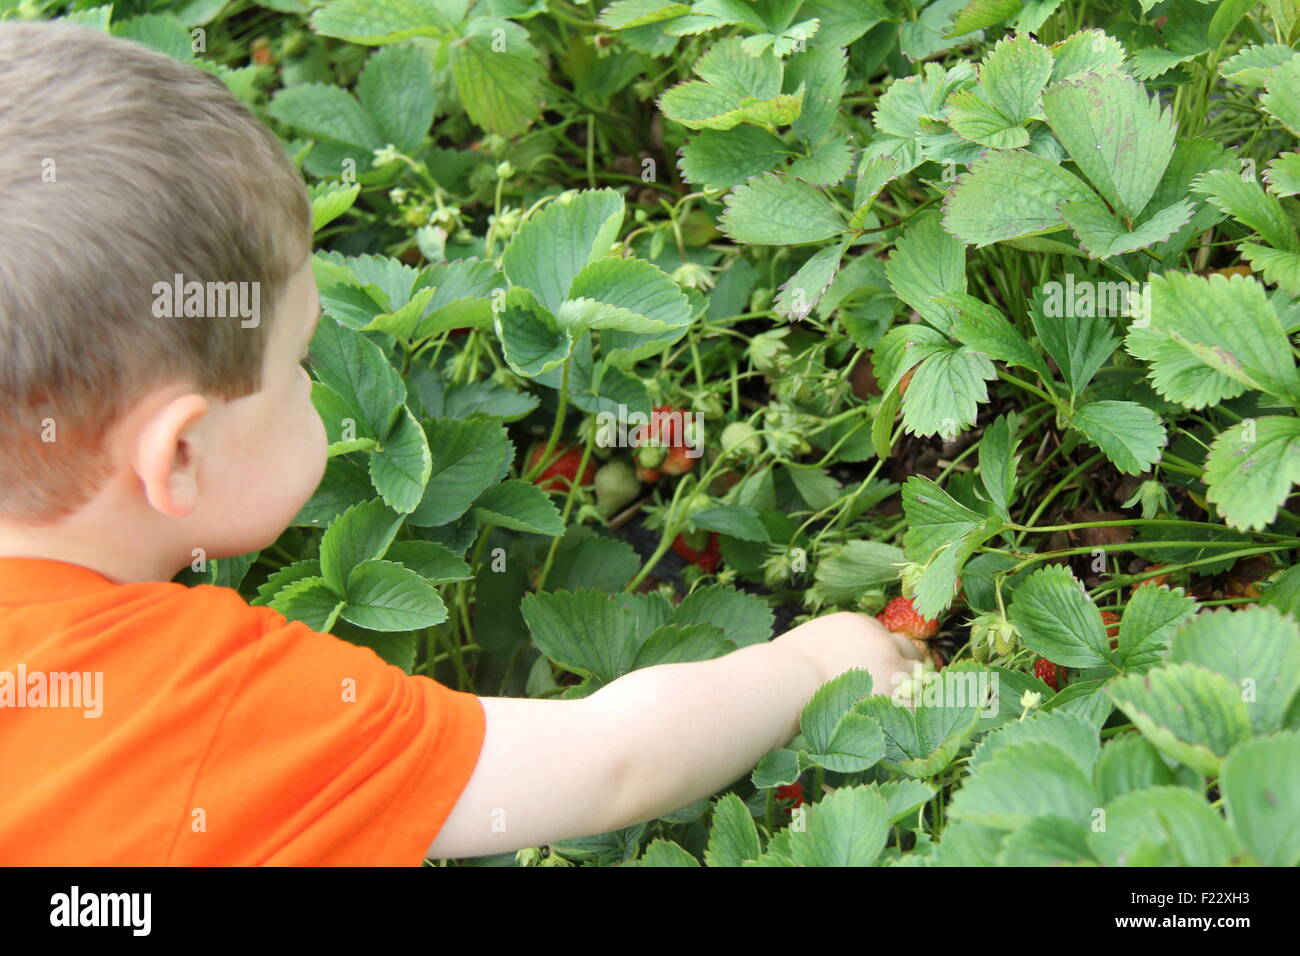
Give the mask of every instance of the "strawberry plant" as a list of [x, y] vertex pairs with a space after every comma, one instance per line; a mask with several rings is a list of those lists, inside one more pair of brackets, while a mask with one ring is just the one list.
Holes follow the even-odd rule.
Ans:
[[324, 315], [312, 349], [313, 399], [330, 435], [330, 461], [320, 488], [275, 546], [186, 577], [220, 584], [456, 688], [494, 695], [577, 699], [642, 666], [717, 658], [831, 609], [857, 609], [924, 643], [928, 660], [902, 688], [874, 688], [865, 671], [844, 673], [807, 701], [796, 737], [723, 792], [641, 825], [460, 865], [1299, 865], [1300, 519], [1292, 505], [1300, 468], [1300, 8], [1286, 2], [975, 0], [622, 0], [601, 4], [500, 0], [328, 0], [316, 5], [268, 4], [256, 20], [237, 5], [36, 6], [152, 45], [213, 72], [275, 129], [306, 177], [317, 231], [313, 264]]

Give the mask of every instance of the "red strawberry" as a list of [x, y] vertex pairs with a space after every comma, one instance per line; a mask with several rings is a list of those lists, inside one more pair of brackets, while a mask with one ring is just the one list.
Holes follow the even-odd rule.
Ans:
[[1063, 682], [1064, 675], [1063, 670], [1056, 664], [1045, 659], [1038, 659], [1034, 665], [1034, 676], [1045, 683], [1054, 690], [1059, 690], [1059, 684]]
[[893, 599], [877, 617], [888, 630], [903, 634], [915, 641], [926, 641], [937, 633], [939, 626], [939, 621], [922, 617], [914, 607], [911, 599], [901, 596]]
[[801, 782], [797, 781], [792, 784], [779, 786], [776, 789], [776, 799], [780, 801], [793, 800], [794, 802], [789, 809], [794, 809], [804, 804], [804, 792]]
[[1110, 647], [1113, 649], [1117, 648], [1120, 616], [1114, 612], [1108, 611], [1102, 611], [1101, 616], [1106, 627], [1106, 631], [1107, 635], [1110, 639]]
[[660, 470], [663, 474], [675, 476], [689, 472], [694, 468], [697, 458], [688, 456], [686, 449], [672, 446], [660, 466]]
[[656, 468], [645, 468], [638, 464], [636, 468], [636, 476], [641, 482], [652, 484], [656, 483], [660, 477], [660, 471]]
[[256, 63], [260, 65], [273, 65], [275, 61], [274, 54], [271, 49], [270, 42], [266, 37], [258, 37], [253, 42], [251, 48], [251, 59]]
[[[583, 456], [581, 448], [560, 444], [556, 447], [561, 454], [539, 475], [534, 479], [534, 483], [544, 490], [562, 490], [567, 491], [576, 477]], [[544, 443], [535, 446], [530, 454], [526, 470], [533, 468], [542, 457], [545, 447]], [[581, 479], [581, 485], [589, 485], [594, 481], [596, 470], [590, 461]]]
[[674, 552], [687, 561], [695, 564], [707, 573], [714, 573], [721, 559], [718, 532], [710, 532], [707, 542], [703, 550], [697, 550], [691, 547], [684, 536], [680, 534], [676, 537], [672, 545]]

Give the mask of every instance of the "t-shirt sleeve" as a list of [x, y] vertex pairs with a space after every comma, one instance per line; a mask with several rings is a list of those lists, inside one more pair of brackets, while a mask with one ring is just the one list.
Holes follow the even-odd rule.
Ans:
[[480, 699], [384, 662], [374, 650], [314, 631], [267, 608], [251, 608], [261, 621], [261, 636], [240, 651], [240, 675], [195, 778], [192, 802], [171, 862], [182, 865], [418, 865], [459, 798], [475, 768], [485, 734], [485, 716]]

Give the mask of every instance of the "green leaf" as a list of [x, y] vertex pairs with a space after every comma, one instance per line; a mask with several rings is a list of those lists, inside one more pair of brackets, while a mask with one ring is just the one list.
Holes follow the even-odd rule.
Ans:
[[1021, 423], [1020, 416], [1013, 410], [999, 416], [985, 428], [979, 451], [979, 470], [981, 482], [988, 499], [992, 502], [1000, 515], [1009, 520], [1009, 509], [1015, 491], [1017, 467], [1020, 459], [1017, 453], [1019, 441], [1017, 434]]
[[944, 202], [944, 228], [963, 242], [981, 247], [999, 241], [1049, 233], [1065, 226], [1059, 207], [1064, 202], [1085, 201], [1092, 195], [1082, 181], [1053, 162], [1022, 150], [1000, 150], [989, 154], [972, 164], [970, 171], [959, 176]]
[[392, 512], [379, 498], [354, 505], [337, 518], [326, 531], [320, 545], [321, 576], [341, 598], [346, 592], [346, 583], [353, 568], [367, 560], [383, 557], [402, 523], [402, 518]]
[[519, 607], [534, 642], [546, 656], [571, 672], [607, 683], [630, 671], [639, 646], [635, 617], [626, 613], [611, 595], [588, 589], [575, 591], [537, 592], [525, 595]]
[[617, 0], [603, 9], [597, 21], [601, 26], [611, 30], [628, 29], [675, 18], [692, 11], [690, 4], [667, 2], [663, 0]]
[[1250, 717], [1239, 690], [1223, 675], [1193, 664], [1179, 663], [1160, 667], [1142, 674], [1131, 674], [1115, 678], [1107, 686], [1107, 693], [1152, 744], [1169, 756], [1187, 765], [1203, 776], [1219, 776], [1222, 760], [1236, 744], [1251, 737]]
[[[1248, 277], [1213, 275], [1208, 277], [1173, 273], [1151, 276], [1150, 335], [1140, 329], [1135, 337], [1131, 329], [1126, 346], [1136, 356], [1153, 362], [1151, 377], [1157, 393], [1188, 408], [1198, 408], [1210, 402], [1204, 400], [1217, 394], [1219, 400], [1240, 394], [1242, 390], [1231, 383], [1264, 390], [1284, 399], [1297, 391], [1295, 366], [1284, 330], [1261, 285]], [[1191, 372], [1193, 360], [1215, 372], [1216, 378]]]
[[1185, 622], [1196, 614], [1197, 602], [1181, 590], [1155, 586], [1143, 586], [1136, 589], [1126, 607], [1120, 622], [1117, 645], [1118, 661], [1125, 669], [1132, 670], [1146, 666], [1160, 659], [1166, 650], [1171, 636]]
[[796, 179], [770, 173], [752, 179], [724, 198], [725, 210], [719, 220], [719, 228], [735, 241], [758, 245], [784, 245], [824, 241], [844, 232], [846, 224], [829, 200], [815, 187]]
[[1224, 60], [1219, 66], [1219, 72], [1226, 79], [1239, 85], [1256, 88], [1264, 87], [1275, 69], [1296, 57], [1298, 53], [1289, 47], [1278, 43], [1264, 43], [1243, 47], [1237, 54]]
[[685, 181], [710, 189], [721, 189], [737, 186], [754, 176], [771, 170], [790, 154], [790, 149], [778, 138], [768, 131], [752, 125], [742, 125], [727, 131], [705, 129], [692, 138], [682, 147], [679, 163]]
[[344, 619], [360, 627], [384, 632], [403, 631], [429, 627], [446, 621], [448, 613], [443, 601], [431, 584], [415, 572], [391, 561], [381, 560], [366, 560], [352, 569], [347, 582], [347, 602], [340, 613]]
[[313, 11], [311, 18], [312, 27], [323, 36], [337, 37], [355, 43], [372, 45], [397, 42], [413, 36], [442, 37], [452, 32], [454, 25], [438, 4], [420, 0], [333, 0]]
[[880, 542], [865, 540], [851, 540], [827, 553], [819, 556], [813, 574], [819, 590], [832, 603], [854, 600], [867, 589], [893, 583], [899, 579], [900, 567], [906, 560], [902, 549]]
[[411, 524], [423, 527], [434, 527], [444, 525], [462, 516], [485, 489], [497, 483], [509, 468], [515, 452], [502, 425], [495, 423], [439, 419], [428, 422], [425, 427], [432, 458], [430, 477], [422, 501], [408, 519]]
[[1027, 146], [1030, 141], [1029, 132], [1021, 125], [1011, 120], [974, 90], [958, 90], [951, 95], [948, 102], [948, 121], [953, 131], [964, 139], [996, 149], [1009, 149]]
[[800, 114], [792, 122], [793, 132], [807, 143], [816, 143], [822, 140], [832, 127], [839, 114], [840, 102], [845, 89], [847, 66], [847, 52], [838, 44], [827, 42], [823, 30], [815, 44], [809, 44], [807, 49], [790, 57], [785, 67], [785, 87], [788, 92], [805, 88]]
[[1248, 181], [1238, 174], [1227, 170], [1214, 170], [1203, 174], [1191, 185], [1193, 191], [1207, 196], [1210, 203], [1256, 232], [1275, 248], [1293, 252], [1300, 251], [1300, 238], [1278, 199], [1267, 192], [1253, 179]]
[[746, 506], [726, 505], [719, 505], [703, 509], [691, 515], [691, 521], [696, 528], [717, 532], [748, 541], [765, 542], [769, 540], [768, 532], [754, 509]]
[[1300, 253], [1278, 250], [1245, 241], [1240, 247], [1242, 256], [1256, 272], [1262, 275], [1265, 282], [1278, 285], [1283, 289], [1293, 293], [1300, 293]]
[[833, 280], [838, 269], [848, 243], [838, 243], [826, 247], [811, 256], [787, 282], [782, 285], [773, 305], [773, 310], [790, 321], [801, 321], [807, 318]]
[[1102, 749], [1093, 774], [1099, 795], [1107, 803], [1126, 793], [1151, 787], [1175, 784], [1174, 776], [1156, 749], [1145, 739], [1138, 734], [1129, 734], [1109, 741]]
[[1261, 96], [1259, 102], [1263, 109], [1288, 128], [1293, 135], [1300, 136], [1300, 57], [1294, 57], [1273, 71], [1266, 81], [1266, 92]]
[[950, 440], [966, 427], [974, 425], [980, 405], [988, 399], [986, 381], [998, 375], [991, 361], [982, 353], [954, 346], [927, 357], [918, 367], [902, 403], [904, 428], [908, 433], [922, 436], [936, 434]]
[[463, 27], [459, 37], [450, 43], [450, 64], [459, 96], [471, 120], [488, 132], [506, 136], [516, 135], [528, 127], [541, 111], [544, 72], [537, 50], [532, 46], [527, 29], [509, 20], [487, 17], [474, 17]]
[[389, 362], [380, 348], [363, 336], [328, 320], [319, 324], [312, 343], [312, 370], [317, 379], [340, 397], [374, 436], [386, 435], [405, 399], [405, 387], [399, 374]]
[[564, 523], [556, 506], [547, 493], [531, 483], [512, 479], [488, 489], [474, 503], [474, 511], [483, 524], [492, 524], [523, 532], [552, 536], [558, 536], [564, 532]]
[[942, 547], [957, 542], [981, 526], [986, 517], [960, 503], [930, 479], [912, 475], [905, 482], [902, 495], [908, 526], [904, 536], [904, 546], [908, 556], [924, 561]]
[[885, 844], [889, 829], [888, 810], [884, 797], [876, 790], [867, 787], [851, 786], [839, 788], [807, 809], [805, 830], [790, 833], [789, 849], [795, 865], [824, 867], [869, 866], [875, 862]]
[[1284, 197], [1300, 194], [1300, 150], [1281, 154], [1267, 165], [1262, 178], [1267, 182], [1272, 193], [1277, 196]]
[[357, 92], [362, 104], [369, 113], [382, 139], [404, 152], [411, 153], [419, 147], [432, 125], [435, 106], [434, 77], [428, 54], [414, 45], [398, 45], [378, 50], [370, 56], [357, 81]]
[[969, 0], [954, 17], [950, 34], [956, 36], [1003, 23], [1020, 12], [1024, 5], [1024, 0]]
[[320, 562], [314, 558], [293, 563], [270, 574], [267, 579], [257, 590], [257, 596], [248, 603], [256, 606], [265, 606], [282, 588], [307, 578], [320, 578]]
[[1105, 807], [1105, 826], [1090, 831], [1087, 841], [1103, 864], [1114, 866], [1138, 863], [1142, 852], [1154, 847], [1170, 854], [1170, 863], [1183, 866], [1224, 867], [1241, 851], [1241, 845], [1224, 820], [1196, 791], [1183, 787], [1161, 786], [1123, 794]]
[[670, 624], [662, 626], [653, 631], [639, 649], [633, 663], [633, 670], [668, 663], [681, 663], [708, 660], [722, 656], [735, 649], [735, 645], [726, 639], [720, 629], [710, 624], [696, 623], [685, 625]]
[[1140, 403], [1127, 401], [1097, 401], [1078, 407], [1070, 418], [1070, 424], [1101, 450], [1122, 474], [1140, 474], [1160, 459], [1162, 449], [1169, 440], [1157, 414]]
[[521, 226], [503, 255], [504, 271], [511, 282], [531, 290], [547, 309], [554, 312], [568, 296], [573, 280], [590, 264], [607, 256], [623, 222], [624, 204], [621, 195], [611, 189], [580, 192], [566, 201], [562, 199], [554, 201], [532, 216]]
[[1042, 118], [1040, 100], [1043, 89], [1052, 72], [1054, 61], [1048, 50], [1026, 35], [1001, 39], [983, 61], [978, 83], [979, 95], [972, 91], [958, 92], [949, 97], [949, 120], [955, 132], [964, 137], [997, 148], [1021, 147], [1029, 144], [1029, 137], [1023, 126], [1032, 119]]
[[949, 309], [954, 318], [950, 334], [967, 346], [995, 360], [1027, 368], [1035, 372], [1045, 381], [1051, 381], [1050, 370], [1037, 352], [1019, 331], [998, 310], [971, 296], [960, 293], [946, 293], [937, 297], [938, 301]]
[[315, 83], [308, 83], [284, 88], [277, 93], [266, 109], [270, 116], [317, 139], [333, 140], [371, 150], [384, 146], [384, 141], [373, 119], [351, 94], [337, 86]]
[[1023, 741], [1002, 746], [977, 772], [971, 774], [953, 798], [948, 814], [955, 820], [964, 820], [1001, 830], [1015, 830], [1028, 825], [1034, 818], [1052, 815], [1083, 825], [1091, 824], [1093, 810], [1099, 806], [1097, 795], [1088, 777], [1068, 753], [1052, 743], [1037, 741]]
[[1038, 711], [1028, 718], [1010, 722], [984, 737], [974, 750], [969, 766], [971, 772], [976, 773], [1005, 747], [1025, 742], [1048, 744], [1058, 748], [1069, 756], [1085, 776], [1091, 777], [1099, 755], [1100, 743], [1096, 728], [1089, 722], [1078, 716], [1062, 711]]
[[[1240, 689], [1242, 697], [1247, 702], [1253, 733], [1263, 735], [1282, 729], [1285, 713], [1300, 689], [1300, 628], [1292, 618], [1286, 617], [1273, 608], [1253, 607], [1234, 612], [1225, 609], [1199, 614], [1187, 621], [1174, 638], [1169, 659], [1175, 663], [1185, 662], [1200, 665], [1221, 674]], [[1137, 593], [1162, 590], [1148, 587], [1139, 589]]]
[[388, 506], [402, 514], [411, 513], [419, 505], [432, 470], [432, 459], [424, 431], [409, 410], [403, 407], [396, 424], [380, 448], [370, 458], [370, 473], [375, 488]]
[[344, 188], [341, 183], [321, 182], [308, 187], [308, 194], [312, 204], [313, 232], [317, 232], [326, 225], [336, 219], [353, 206], [360, 192], [360, 184], [355, 184]]
[[703, 855], [709, 867], [741, 867], [744, 861], [757, 859], [762, 853], [759, 835], [753, 818], [738, 795], [729, 792], [719, 799], [714, 807], [708, 843]]
[[1051, 78], [1052, 82], [1075, 78], [1084, 73], [1103, 75], [1119, 71], [1126, 57], [1124, 46], [1100, 29], [1095, 28], [1077, 32], [1053, 46], [1051, 51], [1055, 59], [1055, 65]]
[[924, 319], [941, 332], [950, 333], [954, 311], [936, 298], [947, 292], [965, 293], [967, 289], [965, 270], [965, 250], [961, 243], [943, 229], [938, 215], [927, 215], [911, 225], [899, 240], [886, 266], [886, 275], [893, 293], [918, 312]]
[[1247, 420], [1222, 432], [1214, 441], [1205, 462], [1205, 481], [1208, 486], [1207, 498], [1216, 505], [1228, 526], [1242, 530], [1261, 530], [1273, 521], [1296, 481], [1300, 481], [1300, 420], [1292, 416], [1266, 416]]
[[268, 606], [291, 620], [299, 621], [319, 632], [327, 632], [333, 626], [344, 603], [342, 597], [322, 578], [313, 576], [301, 579], [282, 588], [269, 600]]
[[677, 843], [657, 837], [646, 848], [638, 864], [643, 867], [699, 867], [699, 861]]
[[873, 204], [883, 188], [899, 174], [900, 164], [894, 157], [886, 155], [873, 157], [863, 157], [860, 162], [855, 186], [854, 211], [849, 221], [849, 228], [855, 230], [865, 228]]
[[786, 170], [789, 175], [814, 185], [823, 186], [831, 186], [840, 184], [847, 178], [852, 167], [855, 153], [846, 136], [837, 135], [821, 143], [810, 154], [796, 157]]
[[1246, 742], [1233, 749], [1225, 763], [1220, 783], [1227, 817], [1234, 831], [1262, 865], [1293, 867], [1300, 864], [1300, 777], [1300, 732], [1292, 731]]
[[1094, 259], [1103, 259], [1155, 245], [1167, 240], [1191, 221], [1196, 207], [1191, 201], [1183, 200], [1153, 213], [1143, 222], [1129, 229], [1095, 196], [1083, 202], [1066, 202], [1061, 205], [1062, 215], [1079, 240], [1083, 249]]
[[722, 629], [728, 640], [740, 647], [767, 641], [772, 637], [773, 614], [760, 598], [725, 585], [712, 585], [694, 590], [673, 609], [671, 622], [676, 625], [706, 623]]
[[[595, 260], [576, 275], [569, 290], [570, 300], [585, 299], [613, 307], [634, 318], [591, 326], [598, 328], [660, 336], [665, 332], [684, 328], [691, 320], [690, 305], [682, 290], [666, 273], [645, 260], [608, 257]], [[564, 305], [559, 315], [563, 322]]]
[[1175, 126], [1171, 108], [1162, 109], [1159, 99], [1150, 97], [1141, 83], [1125, 74], [1114, 73], [1106, 75], [1086, 74], [1082, 78], [1056, 83], [1043, 93], [1043, 107], [1050, 127], [1083, 173], [1119, 213], [1132, 219], [1146, 207], [1174, 152]]
[[1060, 565], [1050, 565], [1033, 572], [1015, 591], [1008, 615], [1019, 631], [1026, 647], [1053, 662], [1068, 667], [1089, 667], [1104, 666], [1110, 664], [1110, 648], [1100, 613], [1084, 591], [1081, 583], [1068, 568]]
[[471, 579], [473, 575], [465, 561], [444, 545], [433, 541], [409, 540], [393, 542], [383, 558], [388, 561], [399, 563], [432, 582], [438, 584]]
[[553, 315], [524, 287], [514, 287], [506, 294], [504, 307], [495, 313], [496, 334], [501, 343], [503, 355], [511, 369], [522, 377], [534, 378], [561, 365], [570, 356], [573, 345], [572, 337]]

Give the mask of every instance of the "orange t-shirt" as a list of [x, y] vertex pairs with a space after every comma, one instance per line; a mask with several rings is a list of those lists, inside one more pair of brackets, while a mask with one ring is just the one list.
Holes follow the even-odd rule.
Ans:
[[158, 582], [119, 585], [84, 567], [43, 559], [1, 558], [0, 563], [0, 865], [418, 865], [465, 788], [481, 752], [486, 720], [479, 698], [385, 663], [374, 651], [316, 631], [265, 607], [252, 607], [232, 589]]

